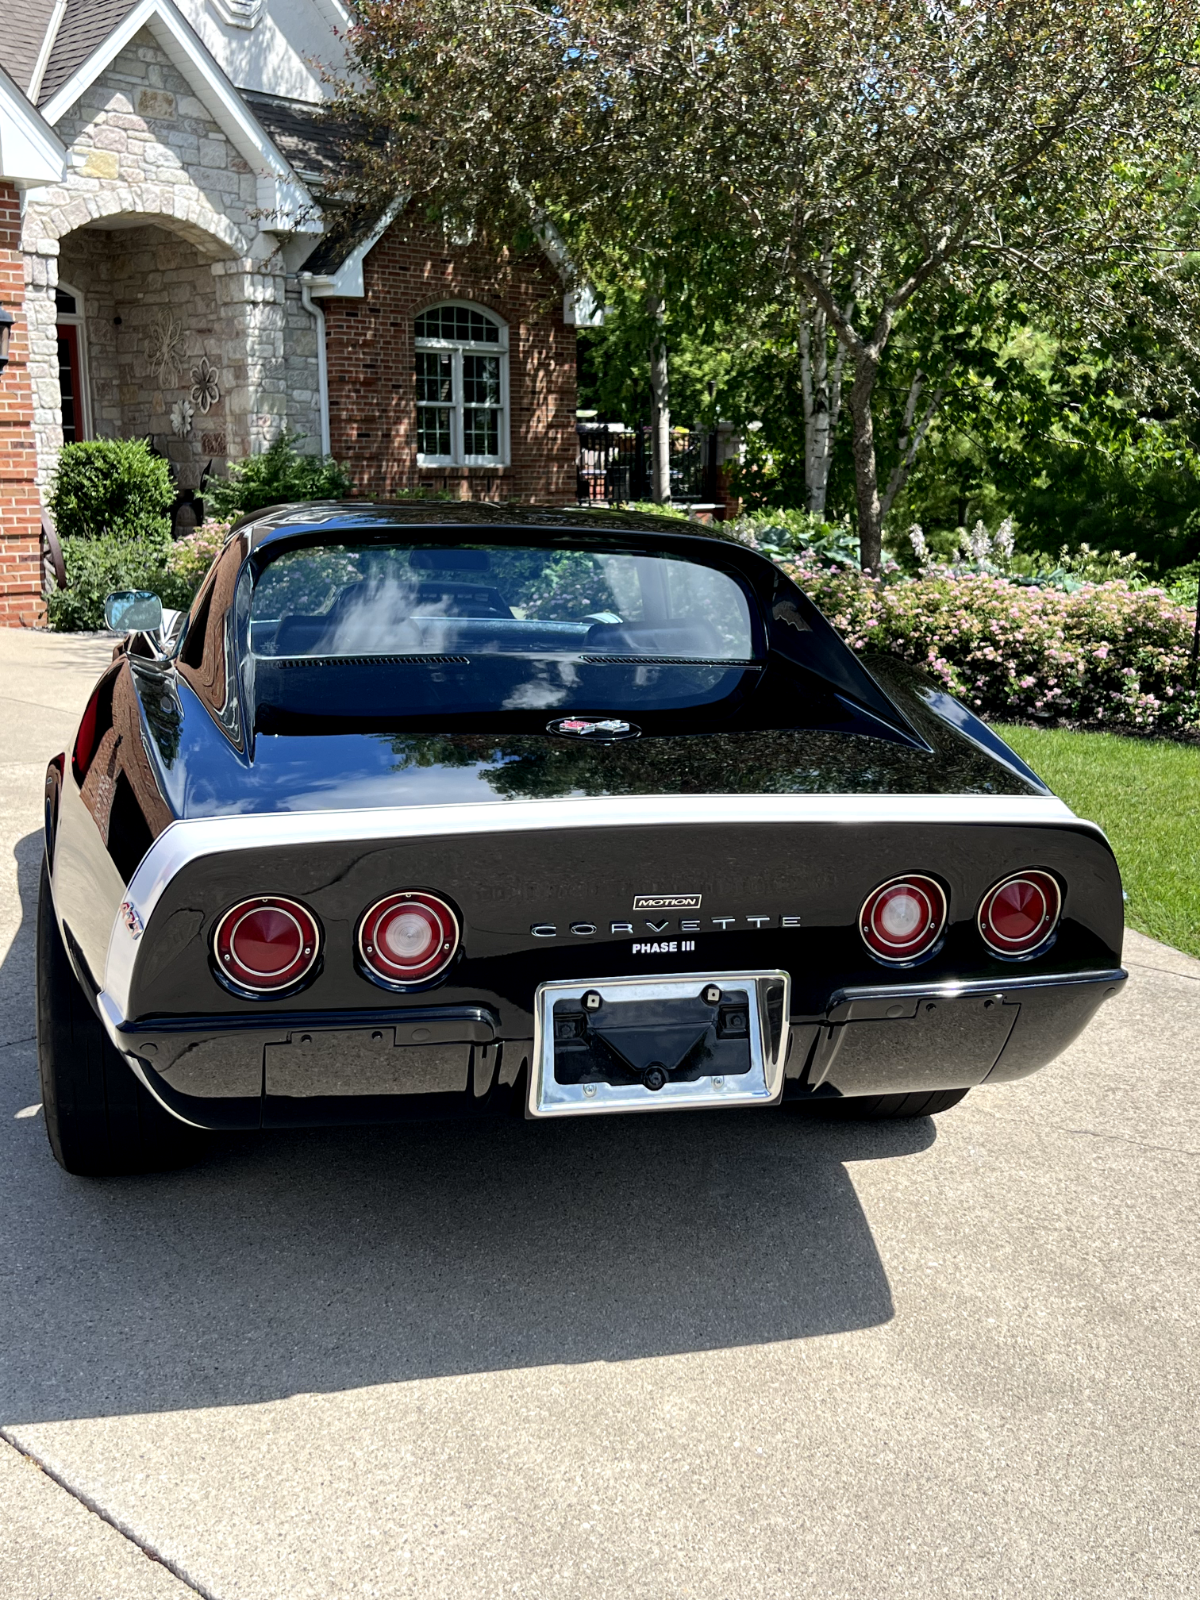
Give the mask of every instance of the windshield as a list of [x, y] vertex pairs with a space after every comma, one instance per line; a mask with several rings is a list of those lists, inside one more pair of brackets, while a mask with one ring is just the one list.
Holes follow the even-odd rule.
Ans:
[[372, 675], [370, 709], [428, 714], [445, 710], [619, 709], [692, 705], [723, 697], [757, 662], [749, 599], [740, 582], [724, 571], [672, 554], [506, 545], [328, 544], [287, 549], [260, 572], [251, 604], [250, 635], [260, 702], [294, 711], [346, 715], [365, 692], [352, 667]]

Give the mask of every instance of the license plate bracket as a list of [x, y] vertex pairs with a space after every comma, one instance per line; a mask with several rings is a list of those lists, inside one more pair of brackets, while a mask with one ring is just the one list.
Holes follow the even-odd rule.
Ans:
[[790, 982], [788, 974], [774, 970], [745, 973], [695, 974], [547, 983], [538, 988], [535, 1005], [535, 1041], [527, 1110], [531, 1118], [774, 1103], [782, 1092]]

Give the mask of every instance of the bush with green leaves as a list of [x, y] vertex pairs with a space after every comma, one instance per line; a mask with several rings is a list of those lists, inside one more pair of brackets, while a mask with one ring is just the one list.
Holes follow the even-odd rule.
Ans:
[[118, 589], [141, 589], [157, 594], [166, 608], [187, 609], [228, 533], [228, 526], [210, 521], [178, 541], [157, 537], [149, 539], [107, 535], [96, 538], [68, 537], [62, 543], [68, 585], [53, 590], [47, 598], [48, 624], [56, 631], [93, 631], [105, 628], [104, 603], [108, 594]]
[[227, 521], [271, 505], [296, 501], [342, 499], [350, 493], [353, 484], [346, 470], [331, 457], [301, 454], [296, 447], [301, 434], [285, 431], [279, 435], [265, 451], [230, 465], [228, 479], [211, 478], [205, 483], [204, 496], [207, 510], [216, 520]]
[[[671, 517], [678, 519], [686, 519], [688, 515], [687, 508], [667, 502], [662, 503], [646, 500], [636, 500], [620, 503], [620, 510]], [[598, 507], [594, 509], [607, 509]]]
[[802, 558], [807, 563], [835, 569], [860, 566], [858, 537], [846, 521], [828, 522], [819, 515], [800, 510], [776, 510], [752, 512], [724, 524], [724, 530], [773, 559]]
[[166, 540], [170, 535], [170, 514], [177, 495], [167, 460], [153, 454], [143, 440], [97, 439], [64, 445], [60, 455], [47, 501], [61, 539]]
[[61, 540], [67, 577], [66, 587], [53, 589], [46, 600], [50, 628], [61, 631], [82, 631], [104, 629], [104, 600], [111, 591], [122, 589], [145, 589], [161, 594], [170, 588], [166, 564], [169, 545], [161, 540], [149, 540], [104, 534], [93, 538], [74, 536]]
[[904, 559], [885, 564], [884, 573], [905, 570], [925, 575], [1003, 577], [1015, 583], [1075, 593], [1086, 585], [1117, 582], [1132, 590], [1152, 586], [1145, 564], [1138, 556], [1115, 549], [1095, 550], [1085, 542], [1074, 548], [1063, 545], [1054, 558], [1041, 552], [1015, 551], [1013, 521], [1006, 517], [992, 534], [980, 519], [969, 534], [960, 528], [956, 544], [948, 559], [932, 550], [920, 525], [913, 523], [908, 532], [909, 555], [901, 544], [899, 554]]

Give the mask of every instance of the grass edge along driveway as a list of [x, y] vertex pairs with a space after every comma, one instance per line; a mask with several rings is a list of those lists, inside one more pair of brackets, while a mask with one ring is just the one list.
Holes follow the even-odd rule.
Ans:
[[1200, 958], [1200, 747], [1110, 734], [1041, 729], [995, 723], [995, 730], [1079, 816], [1097, 822], [1108, 836], [1120, 865], [1126, 897], [1126, 921], [1131, 927], [1171, 946]]

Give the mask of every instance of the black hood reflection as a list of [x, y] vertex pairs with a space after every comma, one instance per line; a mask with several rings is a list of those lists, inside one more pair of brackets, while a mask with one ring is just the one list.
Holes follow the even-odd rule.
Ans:
[[1029, 794], [1034, 787], [966, 743], [926, 752], [862, 735], [783, 730], [640, 738], [601, 745], [547, 735], [394, 735], [389, 739], [397, 773], [417, 769], [473, 769], [499, 799], [686, 794], [888, 793], [893, 794]]

